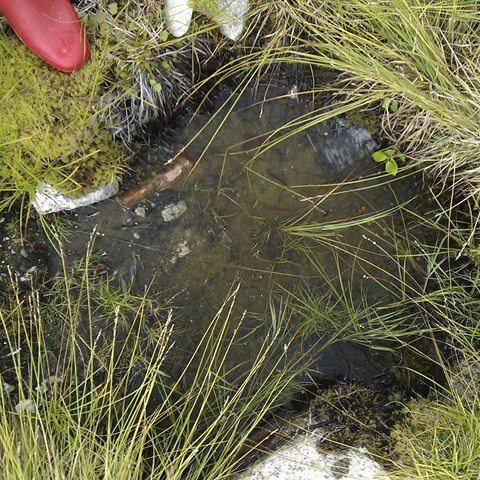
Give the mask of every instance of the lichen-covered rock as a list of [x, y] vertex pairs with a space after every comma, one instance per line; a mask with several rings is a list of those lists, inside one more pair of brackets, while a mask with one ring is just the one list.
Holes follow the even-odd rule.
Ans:
[[365, 450], [353, 450], [325, 453], [318, 449], [318, 444], [322, 439], [318, 434], [307, 433], [298, 436], [292, 441], [264, 458], [241, 474], [235, 477], [235, 480], [265, 480], [269, 479], [282, 480], [339, 480], [386, 480], [390, 479], [380, 464], [372, 459]]
[[466, 404], [472, 405], [479, 402], [480, 394], [480, 363], [472, 359], [464, 359], [459, 362], [451, 379], [451, 384], [453, 393]]

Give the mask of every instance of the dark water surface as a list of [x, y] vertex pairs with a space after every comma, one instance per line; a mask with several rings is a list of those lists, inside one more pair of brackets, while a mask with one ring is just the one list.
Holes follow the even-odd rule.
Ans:
[[[412, 196], [412, 180], [396, 181], [393, 187], [382, 177], [367, 177], [380, 169], [371, 159], [371, 153], [378, 147], [376, 141], [364, 128], [351, 125], [340, 119], [322, 123], [290, 137], [256, 156], [269, 133], [309, 111], [299, 97], [288, 94], [288, 88], [270, 87], [234, 97], [232, 111], [227, 117], [222, 113], [212, 120], [212, 115], [200, 114], [143, 150], [135, 161], [145, 176], [158, 170], [177, 148], [184, 147], [190, 156], [201, 159], [197, 170], [181, 188], [157, 193], [136, 206], [125, 210], [113, 200], [79, 210], [73, 215], [77, 223], [76, 232], [69, 238], [68, 251], [72, 260], [84, 254], [90, 233], [96, 228], [95, 250], [107, 252], [107, 264], [121, 282], [132, 284], [135, 291], [142, 292], [147, 285], [171, 299], [176, 309], [175, 329], [179, 332], [178, 355], [187, 357], [231, 289], [240, 284], [232, 326], [247, 311], [242, 328], [247, 332], [258, 327], [259, 318], [266, 312], [272, 291], [280, 298], [280, 287], [291, 290], [308, 285], [313, 290], [326, 291], [325, 281], [299, 247], [299, 238], [285, 234], [285, 225], [304, 223], [329, 224], [333, 222], [361, 219], [378, 211], [388, 210]], [[332, 279], [339, 278], [350, 285], [352, 298], [367, 294], [371, 303], [388, 302], [388, 296], [378, 282], [391, 283], [390, 274], [395, 275], [396, 264], [377, 242], [392, 224], [388, 218], [386, 223], [372, 222], [355, 227], [325, 231], [322, 242], [310, 242], [317, 261]], [[341, 343], [324, 354], [316, 367], [327, 375], [372, 376], [381, 374], [387, 368], [372, 350]], [[250, 336], [238, 349], [231, 362], [242, 362], [254, 354], [263, 339]], [[365, 238], [366, 226], [378, 240]], [[172, 210], [179, 218], [169, 219]]]

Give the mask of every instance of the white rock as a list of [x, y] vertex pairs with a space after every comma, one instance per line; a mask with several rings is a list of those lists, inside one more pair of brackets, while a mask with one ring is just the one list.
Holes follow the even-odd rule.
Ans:
[[58, 384], [62, 382], [63, 376], [52, 375], [42, 381], [42, 383], [35, 388], [36, 391], [44, 394], [50, 391], [55, 384]]
[[177, 203], [172, 203], [167, 205], [161, 212], [162, 217], [165, 222], [169, 222], [174, 220], [182, 216], [186, 212], [187, 208], [187, 204], [182, 199]]
[[146, 217], [147, 212], [145, 207], [137, 207], [136, 209], [135, 207], [134, 213], [138, 216], [144, 218]]
[[15, 407], [16, 412], [19, 413], [28, 413], [35, 414], [37, 411], [37, 406], [33, 399], [24, 399], [26, 400], [21, 400]]
[[177, 249], [177, 254], [178, 258], [182, 258], [186, 256], [190, 253], [191, 253], [191, 250], [188, 245], [186, 240], [185, 240], [178, 244]]
[[373, 460], [365, 450], [356, 450], [352, 449], [326, 453], [319, 450], [318, 445], [322, 438], [313, 433], [298, 436], [289, 443], [267, 455], [244, 472], [235, 476], [234, 480], [322, 480], [372, 480], [390, 480], [382, 466]]
[[238, 40], [244, 29], [245, 17], [248, 11], [249, 4], [249, 0], [217, 0], [217, 6], [221, 12], [211, 20], [213, 20], [220, 25], [220, 30], [223, 35], [232, 40]]
[[165, 19], [167, 26], [167, 28], [171, 34], [177, 37], [183, 36], [188, 30], [192, 19], [193, 9], [188, 4], [188, 0], [165, 0], [164, 9]]
[[41, 214], [46, 214], [66, 210], [71, 210], [98, 202], [107, 199], [118, 192], [118, 182], [114, 180], [94, 191], [77, 198], [73, 198], [67, 195], [60, 193], [57, 189], [45, 182], [38, 186], [33, 201], [33, 205], [37, 212]]
[[8, 395], [14, 392], [15, 390], [15, 386], [9, 384], [5, 382], [3, 382], [3, 390], [6, 395]]

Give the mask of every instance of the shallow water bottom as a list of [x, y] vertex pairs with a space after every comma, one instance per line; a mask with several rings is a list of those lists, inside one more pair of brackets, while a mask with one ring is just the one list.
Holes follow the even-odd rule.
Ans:
[[[320, 123], [293, 135], [295, 119], [308, 114], [308, 107], [285, 86], [270, 87], [218, 99], [218, 115], [199, 114], [142, 150], [133, 163], [147, 176], [160, 169], [164, 162], [181, 148], [200, 161], [192, 175], [179, 189], [159, 192], [135, 206], [124, 209], [113, 200], [82, 209], [73, 214], [77, 230], [68, 239], [69, 258], [72, 262], [84, 255], [91, 232], [95, 232], [95, 249], [106, 253], [106, 263], [119, 282], [140, 293], [147, 288], [164, 296], [175, 309], [175, 326], [178, 333], [176, 360], [179, 370], [229, 293], [238, 286], [234, 313], [230, 319], [232, 330], [241, 329], [238, 345], [231, 352], [231, 363], [241, 364], [254, 356], [263, 340], [262, 335], [248, 333], [263, 331], [272, 320], [270, 308], [284, 303], [288, 292], [307, 290], [321, 297], [336, 289], [354, 304], [365, 300], [373, 305], [388, 304], [391, 290], [402, 288], [396, 279], [398, 266], [391, 243], [396, 237], [394, 225], [402, 222], [397, 210], [400, 204], [414, 196], [412, 179], [390, 178], [376, 174], [379, 168], [371, 159], [371, 153], [378, 147], [375, 139], [362, 127], [349, 124], [341, 119]], [[369, 378], [383, 374], [388, 368], [371, 349], [340, 342], [319, 356], [314, 369], [324, 375]], [[124, 187], [134, 184], [127, 180]]]

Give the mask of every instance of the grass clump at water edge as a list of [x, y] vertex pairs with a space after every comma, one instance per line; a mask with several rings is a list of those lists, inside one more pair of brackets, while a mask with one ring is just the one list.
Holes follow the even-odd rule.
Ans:
[[[325, 86], [315, 73], [310, 82], [299, 79], [297, 95], [312, 100], [328, 91], [334, 97], [327, 110], [345, 114], [356, 109], [362, 117], [368, 112], [378, 117], [384, 146], [400, 153], [409, 165], [414, 163], [433, 175], [444, 187], [453, 186], [467, 196], [475, 196], [478, 192], [479, 135], [477, 118], [480, 94], [479, 89], [480, 82], [477, 40], [477, 4], [469, 1], [447, 4], [441, 1], [426, 3], [414, 0], [383, 1], [373, 3], [367, 0], [355, 0], [350, 2], [303, 0], [299, 2], [258, 2], [251, 11], [251, 38], [253, 43], [250, 51], [218, 71], [219, 79], [237, 73], [244, 68], [263, 71], [283, 63], [291, 67], [303, 66], [310, 72], [336, 72], [336, 79]], [[325, 110], [313, 108], [296, 126], [302, 129], [325, 119]]]
[[277, 355], [277, 345], [283, 351], [284, 318], [276, 318], [275, 331], [269, 330], [249, 369], [242, 374], [227, 370], [227, 357], [239, 331], [228, 333], [237, 289], [233, 290], [212, 321], [177, 379], [167, 374], [169, 357], [172, 350], [172, 313], [153, 300], [151, 295], [133, 296], [126, 290], [122, 297], [117, 291], [111, 298], [118, 298], [117, 305], [105, 304], [105, 292], [98, 289], [104, 282], [95, 280], [95, 260], [88, 260], [76, 272], [66, 273], [57, 279], [44, 297], [36, 287], [27, 295], [14, 280], [0, 310], [2, 345], [2, 389], [0, 393], [0, 467], [6, 478], [129, 478], [226, 478], [242, 460], [241, 448], [247, 437], [271, 408], [276, 405], [300, 368], [301, 360], [286, 363], [284, 355]]
[[[333, 341], [345, 340], [363, 344], [375, 350], [390, 352], [398, 361], [392, 370], [398, 380], [427, 396], [414, 395], [403, 410], [403, 420], [394, 428], [389, 441], [392, 456], [383, 459], [388, 465], [390, 478], [434, 479], [477, 478], [480, 471], [480, 444], [477, 433], [479, 408], [478, 383], [480, 376], [478, 315], [480, 310], [479, 271], [477, 240], [475, 235], [477, 204], [472, 198], [453, 208], [442, 208], [442, 197], [433, 194], [428, 204], [422, 205], [423, 214], [405, 204], [389, 215], [371, 218], [355, 225], [364, 234], [356, 237], [351, 232], [352, 221], [322, 219], [316, 222], [306, 215], [290, 220], [281, 227], [291, 248], [303, 252], [318, 272], [318, 278], [295, 291], [285, 292], [290, 297], [289, 304], [305, 332], [329, 333]], [[332, 272], [317, 253], [329, 244], [338, 272]], [[383, 293], [372, 303], [370, 288], [376, 284]]]
[[[429, 257], [425, 292], [416, 302], [430, 317], [438, 332], [437, 352], [435, 359], [443, 373], [443, 381], [439, 381], [426, 399], [415, 399], [406, 405], [404, 422], [399, 424], [393, 432], [395, 447], [394, 455], [396, 471], [395, 478], [413, 478], [464, 479], [477, 478], [480, 474], [480, 439], [478, 435], [480, 400], [478, 387], [480, 374], [479, 337], [478, 321], [480, 310], [479, 272], [475, 249], [470, 244], [474, 219], [472, 215], [465, 214], [465, 207], [444, 212], [443, 220], [429, 220], [429, 228], [436, 228], [439, 234], [437, 245], [423, 250]], [[476, 208], [476, 202], [470, 202], [469, 208]]]

